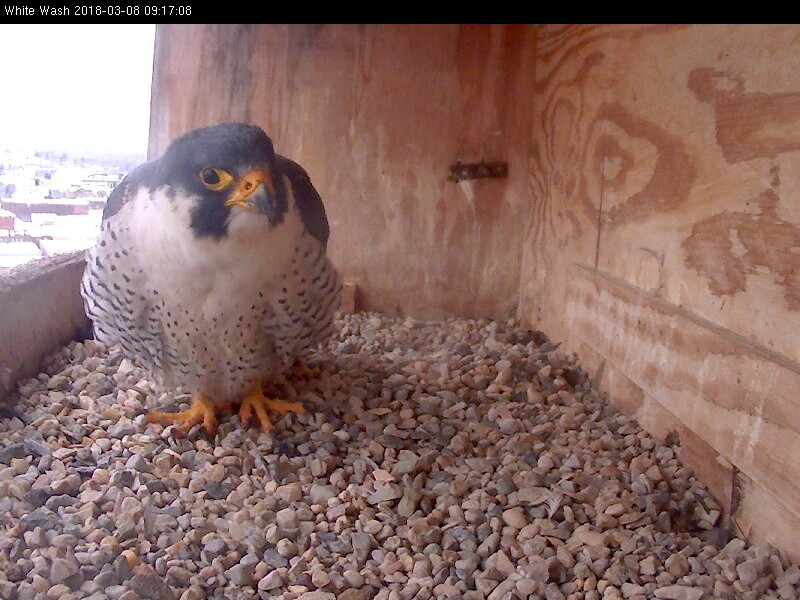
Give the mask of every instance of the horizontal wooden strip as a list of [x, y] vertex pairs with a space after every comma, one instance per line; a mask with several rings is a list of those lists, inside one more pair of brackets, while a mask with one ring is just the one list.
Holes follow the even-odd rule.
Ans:
[[800, 371], [794, 363], [663, 300], [645, 294], [635, 288], [604, 273], [580, 267], [568, 293], [567, 320], [573, 335], [603, 357], [646, 393], [654, 398], [718, 453], [775, 496], [779, 502], [796, 515], [800, 515], [800, 424], [796, 417], [800, 408]]
[[627, 295], [632, 294], [645, 298], [651, 306], [659, 310], [669, 312], [721, 336], [738, 345], [749, 352], [781, 366], [800, 375], [800, 364], [771, 349], [753, 342], [744, 336], [724, 328], [713, 322], [670, 302], [660, 297], [644, 293], [641, 289], [609, 274], [587, 265], [575, 264], [576, 269], [586, 277], [590, 279], [604, 280], [611, 286], [622, 289]]

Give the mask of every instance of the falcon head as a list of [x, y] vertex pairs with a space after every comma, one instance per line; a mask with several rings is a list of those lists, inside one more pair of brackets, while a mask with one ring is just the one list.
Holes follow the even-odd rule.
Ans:
[[227, 237], [232, 220], [252, 218], [254, 212], [263, 215], [273, 227], [281, 223], [287, 210], [287, 196], [285, 182], [278, 169], [276, 157], [271, 140], [261, 128], [243, 123], [227, 123], [194, 130], [174, 140], [160, 158], [148, 162], [131, 172], [110, 196], [103, 216], [104, 220], [116, 213], [135, 191], [146, 186], [151, 192], [161, 190], [167, 192], [157, 196], [175, 207], [176, 203], [182, 204], [180, 212], [188, 215], [191, 231], [196, 238], [210, 237], [218, 240]]

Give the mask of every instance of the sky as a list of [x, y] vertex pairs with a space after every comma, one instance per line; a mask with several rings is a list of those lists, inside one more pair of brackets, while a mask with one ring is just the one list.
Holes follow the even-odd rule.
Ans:
[[146, 154], [148, 137], [155, 25], [19, 25], [0, 25], [0, 148], [131, 153]]

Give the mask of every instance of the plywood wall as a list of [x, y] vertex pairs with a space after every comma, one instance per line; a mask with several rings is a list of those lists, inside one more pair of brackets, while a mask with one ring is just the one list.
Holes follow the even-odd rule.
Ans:
[[[535, 28], [523, 26], [393, 25], [377, 26], [339, 25], [158, 26], [157, 28], [150, 147], [151, 156], [161, 153], [170, 139], [195, 127], [232, 119], [259, 123], [272, 137], [277, 151], [305, 165], [326, 204], [332, 231], [329, 253], [346, 278], [358, 285], [361, 307], [437, 318], [448, 314], [507, 316], [516, 312], [522, 240], [529, 210], [527, 167], [532, 98]], [[455, 183], [447, 181], [449, 166], [459, 160], [509, 161], [508, 179]]]
[[796, 26], [547, 26], [539, 29], [532, 141], [533, 218], [523, 251], [521, 314], [578, 353], [586, 367], [603, 370], [603, 387], [654, 431], [681, 430], [683, 439], [701, 440], [689, 458], [730, 508], [737, 526], [760, 542], [770, 541], [799, 557], [800, 546], [785, 533], [800, 526], [800, 255], [800, 30]]

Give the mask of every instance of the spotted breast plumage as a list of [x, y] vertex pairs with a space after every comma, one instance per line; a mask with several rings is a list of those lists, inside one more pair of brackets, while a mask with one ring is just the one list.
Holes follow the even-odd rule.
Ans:
[[190, 409], [178, 413], [150, 412], [149, 421], [178, 422], [185, 430], [201, 422], [211, 434], [217, 426], [217, 415], [241, 401], [240, 418], [248, 422], [254, 413], [264, 430], [272, 428], [266, 410], [303, 412], [301, 405], [264, 397], [261, 383], [286, 371], [296, 357], [330, 337], [341, 288], [339, 276], [326, 255], [329, 227], [322, 201], [302, 166], [274, 152], [271, 140], [261, 128], [239, 122], [197, 129], [173, 141], [162, 156], [135, 168], [112, 192], [105, 208], [98, 243], [88, 253], [82, 288], [86, 310], [93, 323], [96, 339], [107, 344], [119, 343], [125, 353], [139, 360], [164, 386], [188, 389], [195, 395]]

